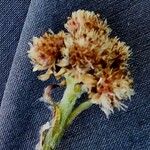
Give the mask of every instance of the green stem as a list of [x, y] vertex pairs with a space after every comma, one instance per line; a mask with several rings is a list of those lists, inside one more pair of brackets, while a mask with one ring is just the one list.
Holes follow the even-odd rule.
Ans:
[[86, 102], [81, 103], [70, 115], [67, 120], [66, 124], [66, 128], [68, 128], [76, 117], [85, 110], [92, 106], [92, 103], [90, 101], [86, 101]]
[[[86, 101], [86, 102], [81, 103], [78, 107], [73, 110], [67, 118], [65, 122], [65, 125], [64, 123], [62, 127], [62, 123], [60, 123], [58, 128], [57, 129], [56, 131], [55, 124], [48, 132], [44, 143], [44, 147], [43, 150], [54, 150], [58, 144], [59, 144], [61, 139], [64, 134], [65, 129], [67, 129], [71, 124], [76, 117], [85, 110], [92, 106], [92, 103], [90, 101]], [[55, 135], [53, 136], [52, 137], [52, 133], [54, 133], [55, 131]]]
[[72, 111], [76, 102], [77, 99], [81, 96], [82, 92], [80, 85], [78, 85], [76, 81], [72, 78], [70, 77], [68, 77], [66, 78], [67, 86], [62, 99], [58, 105], [57, 110], [58, 110], [54, 115], [54, 117], [52, 121], [52, 125], [47, 134], [44, 141], [43, 150], [51, 150], [55, 149], [55, 148], [59, 143], [64, 133], [66, 121], [68, 117]]
[[59, 144], [62, 137], [64, 133], [64, 130], [63, 129], [59, 129], [58, 133], [56, 134], [54, 134], [56, 135], [52, 137], [51, 135], [53, 131], [54, 128], [51, 128], [51, 130], [50, 128], [46, 137], [48, 138], [46, 140], [45, 138], [44, 147], [43, 145], [43, 150], [55, 150], [56, 146]]

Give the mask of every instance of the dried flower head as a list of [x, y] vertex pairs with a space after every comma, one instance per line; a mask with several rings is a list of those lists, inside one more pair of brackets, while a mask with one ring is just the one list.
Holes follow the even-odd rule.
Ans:
[[132, 89], [132, 85], [133, 81], [131, 77], [130, 79], [130, 73], [126, 70], [112, 70], [104, 69], [100, 76], [100, 77], [97, 81], [97, 83], [95, 87], [90, 91], [92, 91], [89, 95], [90, 98], [93, 103], [98, 104], [99, 104], [102, 110], [106, 113], [107, 117], [108, 117], [113, 110], [114, 108], [123, 109], [126, 107], [123, 103], [122, 105], [122, 100], [124, 100], [130, 98], [131, 98], [132, 95], [134, 95], [134, 90]]
[[64, 32], [59, 32], [61, 33], [55, 34], [45, 33], [43, 36], [38, 38], [36, 37], [33, 38], [33, 42], [34, 43], [30, 44], [30, 50], [28, 51], [28, 55], [32, 62], [33, 66], [34, 64], [33, 71], [41, 70], [45, 70], [49, 69], [47, 73], [43, 76], [40, 77], [42, 77], [41, 80], [43, 79], [43, 80], [47, 79], [52, 72], [51, 68], [52, 69], [55, 69], [55, 63], [61, 56], [61, 52], [60, 52], [62, 47], [64, 47]]
[[107, 34], [111, 31], [108, 27], [106, 21], [105, 22], [101, 21], [103, 20], [101, 19], [99, 14], [95, 14], [94, 12], [91, 12], [83, 10], [80, 10], [73, 12], [71, 17], [68, 18], [68, 22], [65, 24], [65, 28], [72, 34], [82, 35], [86, 33], [88, 33], [88, 31], [93, 30], [97, 31], [99, 35]]
[[64, 25], [68, 32], [60, 32], [57, 34], [53, 34], [45, 33], [42, 37], [33, 39], [33, 42], [28, 52], [34, 66], [34, 71], [41, 70], [48, 70], [44, 75], [40, 76], [41, 80], [48, 80], [52, 73], [56, 77], [61, 77], [72, 76], [82, 87], [82, 89], [88, 93], [89, 101], [94, 104], [99, 104], [102, 110], [106, 113], [107, 117], [113, 112], [114, 108], [123, 109], [126, 107], [122, 102], [123, 100], [131, 97], [134, 93], [132, 86], [133, 80], [128, 69], [128, 60], [131, 53], [128, 46], [123, 42], [122, 42], [116, 37], [109, 37], [111, 30], [108, 26], [106, 21], [103, 21], [100, 17], [100, 15], [93, 12], [83, 10], [79, 10], [72, 13], [71, 17], [69, 17], [67, 23]]
[[89, 50], [89, 49], [85, 47], [81, 47], [78, 45], [74, 45], [74, 46], [70, 48], [70, 52], [69, 59], [70, 64], [74, 67], [77, 66], [80, 68], [94, 68], [94, 66], [98, 65], [100, 60], [99, 51], [97, 50]]

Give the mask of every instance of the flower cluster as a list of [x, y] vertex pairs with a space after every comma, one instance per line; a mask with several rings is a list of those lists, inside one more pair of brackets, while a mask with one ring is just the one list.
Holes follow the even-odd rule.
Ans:
[[120, 41], [117, 37], [110, 37], [111, 29], [108, 27], [107, 22], [102, 20], [99, 14], [83, 10], [79, 10], [72, 13], [72, 16], [68, 18], [68, 20], [65, 25], [64, 25], [67, 31], [62, 31], [57, 34], [51, 33], [46, 33], [41, 37], [37, 38], [33, 38], [33, 41], [28, 52], [29, 57], [31, 60], [34, 67], [33, 70], [35, 71], [46, 70], [46, 72], [38, 77], [40, 78], [38, 79], [45, 80], [49, 79], [50, 75], [52, 74], [57, 78], [68, 76], [73, 77], [81, 86], [84, 91], [88, 93], [88, 99], [91, 103], [98, 104], [108, 117], [111, 112], [113, 112], [114, 108], [123, 109], [127, 107], [121, 101], [131, 97], [134, 93], [132, 86], [133, 81], [129, 72], [127, 63], [131, 52], [128, 47], [125, 43]]

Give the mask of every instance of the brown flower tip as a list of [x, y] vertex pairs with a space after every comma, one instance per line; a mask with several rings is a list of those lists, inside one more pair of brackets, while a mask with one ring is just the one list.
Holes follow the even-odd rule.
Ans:
[[89, 70], [91, 68], [95, 69], [94, 68], [95, 66], [99, 64], [100, 58], [99, 53], [98, 51], [92, 52], [94, 51], [89, 51], [89, 49], [85, 47], [81, 47], [76, 45], [70, 48], [70, 50], [69, 61], [72, 66], [73, 67], [86, 68]]
[[34, 67], [34, 71], [39, 70], [44, 70], [49, 68], [52, 67], [56, 60], [59, 58], [60, 54], [60, 50], [64, 45], [64, 36], [63, 32], [61, 32], [59, 33], [54, 35], [54, 34], [45, 33], [43, 36], [38, 38], [36, 37], [33, 38], [33, 44], [32, 42], [29, 52], [28, 50], [28, 55], [30, 59], [31, 57], [32, 62], [35, 66]]
[[106, 21], [105, 22], [101, 21], [103, 20], [101, 19], [99, 14], [95, 14], [94, 12], [91, 12], [83, 10], [79, 10], [74, 12], [73, 12], [71, 17], [68, 18], [68, 22], [65, 25], [65, 27], [68, 31], [69, 32], [73, 34], [81, 34], [79, 35], [83, 34], [83, 30], [87, 32], [91, 30], [94, 30], [98, 32], [99, 34], [100, 35], [107, 34], [111, 31], [108, 27]]
[[126, 70], [104, 70], [101, 75], [97, 82], [96, 86], [92, 89], [92, 91], [89, 96], [90, 97], [91, 97], [92, 102], [100, 105], [103, 111], [106, 113], [107, 117], [108, 117], [111, 112], [113, 112], [113, 108], [124, 109], [124, 107], [126, 107], [123, 103], [122, 105], [122, 100], [125, 99], [131, 98], [132, 95], [134, 95], [134, 90], [132, 89], [132, 85], [133, 81], [130, 77], [130, 73]]

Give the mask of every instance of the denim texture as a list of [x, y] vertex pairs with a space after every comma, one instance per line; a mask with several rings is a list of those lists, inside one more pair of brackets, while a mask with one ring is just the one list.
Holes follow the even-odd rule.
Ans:
[[[37, 73], [32, 73], [32, 67], [27, 56], [27, 51], [29, 48], [28, 43], [32, 38], [34, 36], [38, 36], [42, 34], [50, 28], [55, 32], [57, 32], [62, 29], [67, 17], [71, 15], [71, 12], [80, 9], [92, 10], [101, 14], [104, 19], [107, 18], [108, 23], [113, 31], [112, 36], [118, 35], [118, 37], [129, 45], [130, 45], [133, 52], [132, 58], [130, 60], [130, 66], [135, 82], [134, 87], [136, 93], [132, 100], [125, 103], [130, 107], [125, 111], [116, 111], [108, 120], [98, 106], [93, 106], [79, 116], [66, 132], [60, 144], [57, 149], [60, 150], [150, 150], [150, 8], [150, 0], [91, 0], [87, 1], [83, 0], [48, 0], [12, 1], [1, 1], [0, 3], [1, 11], [0, 33], [0, 63], [1, 67], [0, 74], [0, 92], [1, 96], [0, 119], [0, 150], [33, 150], [38, 141], [38, 137], [40, 126], [46, 122], [50, 116], [50, 112], [44, 104], [37, 99], [42, 95], [43, 89], [47, 84], [58, 82], [52, 77], [49, 81], [45, 82], [37, 80]], [[62, 89], [57, 88], [53, 94], [57, 100], [62, 96]]]
[[12, 62], [20, 36], [22, 29], [26, 16], [30, 2], [30, 0], [23, 1], [17, 0], [1, 0], [0, 3], [0, 104], [2, 99], [5, 87], [11, 66]]

